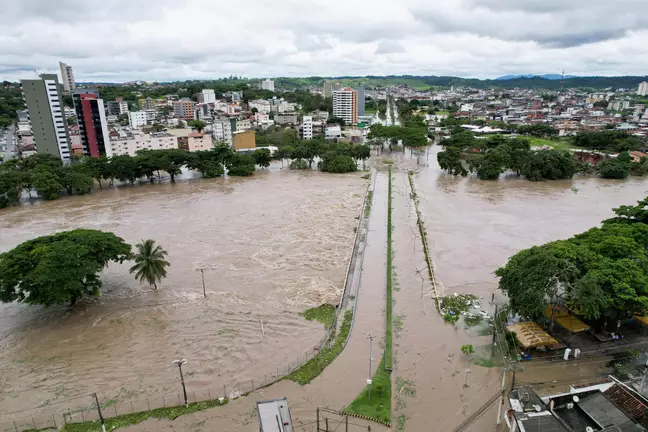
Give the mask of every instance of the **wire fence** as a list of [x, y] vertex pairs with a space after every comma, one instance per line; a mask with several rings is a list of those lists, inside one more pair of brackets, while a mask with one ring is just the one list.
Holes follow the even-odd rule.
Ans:
[[[211, 402], [227, 399], [233, 399], [270, 385], [286, 377], [309, 361], [333, 342], [339, 315], [344, 312], [342, 305], [343, 300], [352, 283], [350, 279], [357, 279], [360, 275], [353, 272], [358, 253], [359, 238], [364, 218], [364, 208], [367, 204], [365, 195], [348, 264], [339, 306], [336, 312], [334, 323], [326, 332], [316, 349], [296, 358], [294, 362], [289, 362], [285, 367], [251, 380], [231, 382], [218, 387], [194, 389], [190, 380], [186, 380], [188, 403]], [[0, 432], [19, 432], [49, 428], [56, 429], [65, 424], [99, 420], [99, 413], [93, 395], [87, 395], [87, 405], [83, 406], [85, 397], [79, 397], [56, 403], [58, 409], [52, 407], [39, 407], [6, 413], [3, 417], [15, 414], [15, 418], [0, 420]], [[102, 395], [98, 394], [103, 417], [107, 419], [129, 414], [144, 413], [158, 409], [184, 406], [184, 398], [180, 381], [177, 380], [179, 392], [136, 399], [116, 400], [102, 401]], [[68, 407], [73, 404], [75, 408]]]
[[[93, 395], [88, 395], [84, 406], [84, 398], [72, 399], [75, 408], [66, 407], [64, 403], [59, 403], [60, 409], [36, 408], [24, 411], [14, 419], [0, 421], [0, 431], [7, 431], [20, 432], [37, 429], [58, 428], [65, 424], [99, 420], [99, 413]], [[270, 385], [286, 377], [317, 355], [317, 350], [301, 357], [297, 357], [294, 362], [269, 374], [265, 374], [255, 379], [233, 382], [217, 387], [193, 389], [190, 381], [186, 383], [187, 399], [189, 404], [203, 402], [214, 402], [232, 399], [242, 396]], [[107, 419], [129, 414], [150, 412], [157, 409], [184, 406], [184, 398], [181, 383], [177, 381], [178, 392], [133, 399], [116, 400], [112, 399], [108, 401], [98, 393], [102, 416]], [[329, 330], [319, 345], [320, 349], [324, 348], [330, 341], [331, 330]]]

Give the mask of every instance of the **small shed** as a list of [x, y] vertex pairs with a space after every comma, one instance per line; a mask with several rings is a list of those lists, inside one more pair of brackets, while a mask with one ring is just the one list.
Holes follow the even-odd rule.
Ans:
[[506, 327], [507, 330], [515, 333], [518, 340], [525, 349], [541, 347], [542, 345], [547, 347], [560, 344], [557, 340], [547, 333], [535, 322], [521, 322], [519, 323], [513, 324]]

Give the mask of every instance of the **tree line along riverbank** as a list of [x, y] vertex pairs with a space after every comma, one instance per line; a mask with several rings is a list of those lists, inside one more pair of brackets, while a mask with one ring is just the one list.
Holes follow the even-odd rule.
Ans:
[[58, 157], [46, 154], [36, 154], [23, 159], [15, 159], [0, 164], [0, 208], [19, 204], [24, 190], [32, 197], [34, 192], [39, 199], [56, 200], [61, 194], [78, 195], [90, 193], [96, 183], [101, 189], [105, 183], [111, 187], [117, 182], [131, 184], [143, 179], [153, 182], [162, 178], [162, 173], [167, 173], [172, 183], [184, 168], [197, 171], [206, 179], [225, 175], [236, 176], [252, 176], [257, 166], [264, 168], [269, 167], [272, 160], [290, 160], [290, 169], [311, 169], [315, 159], [319, 158], [318, 167], [321, 171], [335, 173], [352, 172], [358, 170], [358, 162], [367, 160], [370, 156], [369, 146], [340, 143], [329, 143], [322, 140], [303, 141], [294, 147], [286, 146], [281, 148], [273, 156], [267, 148], [261, 148], [250, 154], [238, 154], [225, 144], [218, 144], [209, 150], [191, 152], [182, 149], [142, 150], [135, 156], [123, 155], [111, 157], [83, 157], [66, 166]]
[[458, 126], [452, 128], [450, 136], [441, 141], [440, 145], [444, 146], [445, 150], [437, 154], [437, 160], [441, 169], [452, 175], [463, 176], [473, 173], [483, 180], [496, 180], [506, 171], [512, 172], [531, 181], [570, 179], [577, 173], [598, 175], [602, 178], [615, 179], [623, 179], [630, 175], [645, 176], [648, 172], [648, 158], [642, 153], [630, 153], [646, 147], [646, 143], [641, 139], [619, 131], [582, 132], [571, 138], [572, 148], [595, 151], [602, 161], [595, 165], [590, 162], [577, 160], [572, 153], [563, 149], [531, 149], [532, 139], [537, 139], [539, 135], [546, 137], [554, 135], [545, 130], [527, 130], [536, 137], [519, 136], [513, 137], [501, 135], [492, 135], [485, 138], [477, 138], [471, 131]]

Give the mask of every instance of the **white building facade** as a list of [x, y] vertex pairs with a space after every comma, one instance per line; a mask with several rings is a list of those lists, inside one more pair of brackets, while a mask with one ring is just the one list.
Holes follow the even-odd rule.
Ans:
[[357, 123], [357, 90], [346, 88], [342, 90], [337, 90], [332, 92], [333, 106], [333, 114], [335, 117], [343, 119], [348, 124], [353, 124]]
[[215, 91], [212, 89], [203, 89], [199, 95], [198, 96], [198, 102], [206, 104], [210, 103], [214, 103], [216, 102], [216, 98]]
[[313, 120], [311, 116], [304, 116], [302, 122], [301, 128], [302, 132], [302, 139], [307, 140], [309, 140], [313, 138]]
[[110, 142], [112, 150], [112, 156], [126, 155], [135, 156], [138, 150], [144, 150], [173, 149], [178, 149], [178, 137], [167, 133], [161, 132], [160, 133], [146, 134], [139, 133], [127, 134], [123, 134], [118, 138], [112, 138]]
[[637, 92], [637, 95], [642, 96], [647, 96], [648, 94], [648, 82], [643, 82], [639, 84]]
[[212, 136], [215, 141], [222, 142], [232, 145], [232, 132], [231, 123], [229, 119], [225, 120], [218, 120], [213, 123]]
[[141, 127], [146, 125], [147, 123], [147, 113], [144, 111], [132, 111], [134, 112], [129, 112], [129, 125], [133, 128]]
[[249, 102], [249, 109], [251, 110], [255, 108], [256, 108], [259, 113], [266, 113], [266, 114], [271, 112], [271, 105], [269, 101], [263, 100], [254, 100]]
[[325, 139], [337, 139], [341, 138], [342, 135], [340, 126], [329, 126], [331, 127], [326, 127], [325, 132]]
[[72, 67], [62, 62], [59, 62], [63, 87], [66, 94], [69, 94], [76, 89], [74, 75]]
[[262, 89], [264, 90], [268, 90], [274, 92], [274, 81], [269, 79], [266, 79], [262, 81]]

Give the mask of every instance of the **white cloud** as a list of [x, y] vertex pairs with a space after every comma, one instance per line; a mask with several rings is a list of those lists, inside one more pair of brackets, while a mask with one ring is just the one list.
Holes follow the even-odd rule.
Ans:
[[15, 80], [33, 75], [32, 69], [56, 71], [59, 59], [73, 65], [78, 80], [124, 81], [133, 79], [162, 80], [221, 77], [232, 74], [248, 76], [361, 75], [411, 74], [489, 77], [517, 73], [557, 73], [564, 69], [569, 75], [646, 75], [648, 69], [648, 14], [641, 0], [620, 0], [613, 2], [598, 0], [455, 0], [448, 2], [432, 2], [421, 0], [330, 0], [326, 2], [307, 2], [295, 0], [253, 0], [247, 3], [206, 0], [57, 0], [55, 9], [49, 0], [22, 0], [5, 4], [0, 19], [0, 79]]

